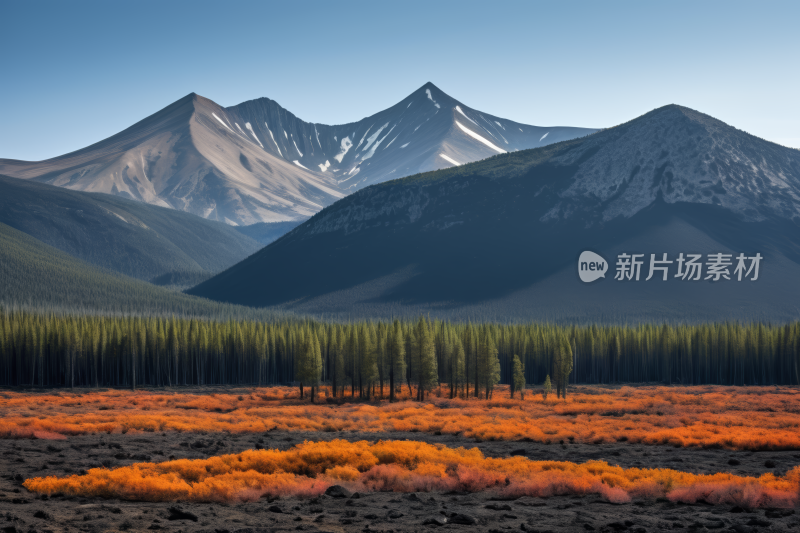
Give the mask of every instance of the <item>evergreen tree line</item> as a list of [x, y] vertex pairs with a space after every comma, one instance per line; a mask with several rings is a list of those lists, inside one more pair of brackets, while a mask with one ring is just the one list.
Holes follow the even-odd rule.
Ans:
[[271, 321], [234, 320], [218, 321], [195, 318], [45, 314], [0, 309], [0, 385], [35, 387], [121, 387], [195, 385], [262, 385], [296, 383], [314, 399], [320, 383], [327, 385], [335, 396], [390, 397], [406, 386], [412, 396], [420, 400], [441, 383], [449, 388], [450, 395], [490, 397], [496, 383], [509, 383], [513, 391], [524, 392], [526, 384], [552, 383], [558, 395], [565, 395], [568, 383], [658, 382], [671, 384], [800, 385], [799, 322], [783, 325], [723, 323], [694, 325], [566, 326], [547, 324], [522, 324], [514, 325], [458, 323], [426, 319], [375, 322], [337, 323], [276, 317]]

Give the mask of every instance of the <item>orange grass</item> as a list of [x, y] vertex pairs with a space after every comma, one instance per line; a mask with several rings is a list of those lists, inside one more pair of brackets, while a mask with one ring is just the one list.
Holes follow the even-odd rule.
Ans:
[[77, 496], [152, 501], [253, 501], [265, 496], [317, 496], [332, 484], [342, 484], [354, 490], [407, 492], [448, 491], [476, 492], [489, 490], [502, 497], [598, 494], [610, 501], [623, 503], [635, 498], [649, 499], [663, 497], [687, 503], [702, 501], [714, 504], [733, 504], [749, 508], [764, 507], [792, 507], [797, 504], [800, 485], [800, 467], [795, 467], [782, 477], [767, 473], [757, 478], [724, 473], [698, 475], [667, 469], [620, 468], [597, 460], [581, 464], [551, 461], [533, 461], [523, 457], [487, 458], [477, 449], [452, 448], [415, 441], [352, 442], [335, 440], [330, 442], [306, 442], [287, 451], [253, 450], [199, 460], [178, 460], [161, 463], [141, 463], [115, 469], [95, 468], [84, 475], [27, 479], [23, 485], [30, 491], [47, 494], [62, 493]]
[[500, 387], [492, 400], [448, 400], [444, 391], [423, 403], [409, 401], [333, 404], [319, 403], [300, 401], [296, 390], [285, 387], [260, 388], [220, 393], [178, 393], [159, 391], [112, 391], [71, 393], [63, 392], [42, 394], [10, 392], [0, 394], [0, 438], [47, 438], [100, 432], [211, 431], [254, 433], [276, 429], [290, 431], [351, 431], [374, 432], [411, 431], [460, 435], [478, 440], [529, 440], [539, 442], [597, 443], [623, 441], [635, 443], [711, 447], [745, 450], [779, 450], [800, 449], [800, 390], [790, 387], [726, 387], [718, 386], [662, 387], [651, 386], [614, 388], [575, 387], [566, 401], [529, 393], [524, 400], [509, 398], [508, 389]]

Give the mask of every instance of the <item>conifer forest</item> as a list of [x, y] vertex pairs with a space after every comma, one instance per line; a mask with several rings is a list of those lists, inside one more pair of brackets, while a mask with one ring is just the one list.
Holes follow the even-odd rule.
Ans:
[[538, 324], [515, 325], [456, 323], [425, 318], [379, 322], [334, 323], [293, 319], [264, 321], [74, 315], [4, 311], [0, 313], [0, 385], [46, 388], [61, 387], [114, 387], [123, 388], [202, 385], [273, 385], [294, 383], [313, 389], [325, 383], [337, 395], [346, 390], [359, 397], [390, 397], [399, 387], [413, 388], [417, 400], [442, 382], [457, 396], [490, 397], [497, 383], [524, 390], [525, 384], [541, 385], [550, 375], [559, 396], [567, 384], [656, 383], [690, 385], [800, 385], [800, 323], [780, 325], [726, 323], [693, 325], [569, 326]]

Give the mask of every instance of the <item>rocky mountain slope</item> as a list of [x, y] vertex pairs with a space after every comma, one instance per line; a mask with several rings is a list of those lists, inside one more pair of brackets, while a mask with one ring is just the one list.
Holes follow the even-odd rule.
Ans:
[[234, 225], [303, 220], [348, 194], [370, 184], [483, 159], [495, 154], [535, 147], [592, 133], [592, 129], [530, 126], [506, 120], [469, 108], [428, 83], [394, 106], [358, 122], [335, 127], [305, 122], [266, 97], [226, 108], [193, 93], [118, 134], [79, 151], [38, 163], [0, 159], [0, 173], [77, 190], [107, 193], [188, 212]]
[[35, 182], [0, 176], [0, 222], [29, 235], [40, 241], [88, 263], [136, 278], [158, 282], [163, 277], [164, 284], [182, 285], [181, 279], [196, 279], [195, 283], [240, 261], [261, 248], [261, 244], [226, 224], [201, 218], [191, 214], [109, 195], [74, 191]]
[[225, 110], [210, 100], [191, 94], [116, 135], [79, 151], [42, 162], [0, 161], [0, 173], [82, 191], [103, 192], [188, 212], [202, 217], [238, 225], [244, 225], [262, 221], [289, 220], [310, 215], [343, 196], [334, 181], [318, 174], [303, 171], [290, 161], [274, 157], [234, 125], [223, 121]]
[[427, 83], [397, 104], [359, 122], [337, 126], [329, 126], [304, 122], [282, 108], [274, 101], [264, 98], [244, 103], [225, 110], [235, 125], [244, 122], [252, 124], [251, 137], [264, 140], [263, 148], [278, 156], [295, 160], [305, 167], [333, 177], [344, 192], [351, 192], [369, 185], [422, 172], [451, 167], [483, 159], [501, 153], [542, 146], [592, 133], [597, 130], [582, 128], [529, 126], [490, 115], [471, 108], [447, 95], [431, 83]]
[[[250, 305], [274, 305], [314, 313], [379, 316], [431, 312], [458, 318], [532, 319], [585, 321], [775, 319], [797, 318], [800, 298], [800, 151], [769, 143], [693, 110], [671, 105], [593, 135], [532, 150], [499, 154], [487, 160], [368, 187], [327, 208], [283, 238], [225, 272], [191, 290], [193, 294]], [[675, 277], [679, 253], [708, 255], [718, 253], [764, 257], [758, 281], [690, 281]], [[584, 249], [599, 253], [611, 264], [609, 275], [589, 285], [579, 281], [577, 259]], [[621, 254], [641, 253], [646, 261], [640, 281], [614, 280], [617, 258]], [[658, 277], [646, 282], [651, 254], [665, 254], [673, 261], [668, 282]]]

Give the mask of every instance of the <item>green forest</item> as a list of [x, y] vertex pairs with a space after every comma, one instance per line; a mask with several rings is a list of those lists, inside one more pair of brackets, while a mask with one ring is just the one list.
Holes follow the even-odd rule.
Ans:
[[573, 326], [538, 324], [455, 323], [428, 319], [340, 323], [277, 317], [267, 320], [215, 320], [195, 318], [50, 314], [0, 309], [0, 385], [24, 387], [149, 387], [222, 384], [239, 385], [293, 384], [310, 389], [312, 397], [318, 384], [330, 386], [336, 395], [346, 393], [365, 398], [393, 396], [395, 389], [407, 386], [419, 400], [440, 383], [449, 385], [451, 395], [490, 397], [496, 383], [510, 383], [514, 389], [551, 382], [560, 396], [570, 383], [599, 384], [642, 382], [674, 384], [771, 385], [800, 385], [799, 322], [783, 325], [723, 323], [693, 325]]

